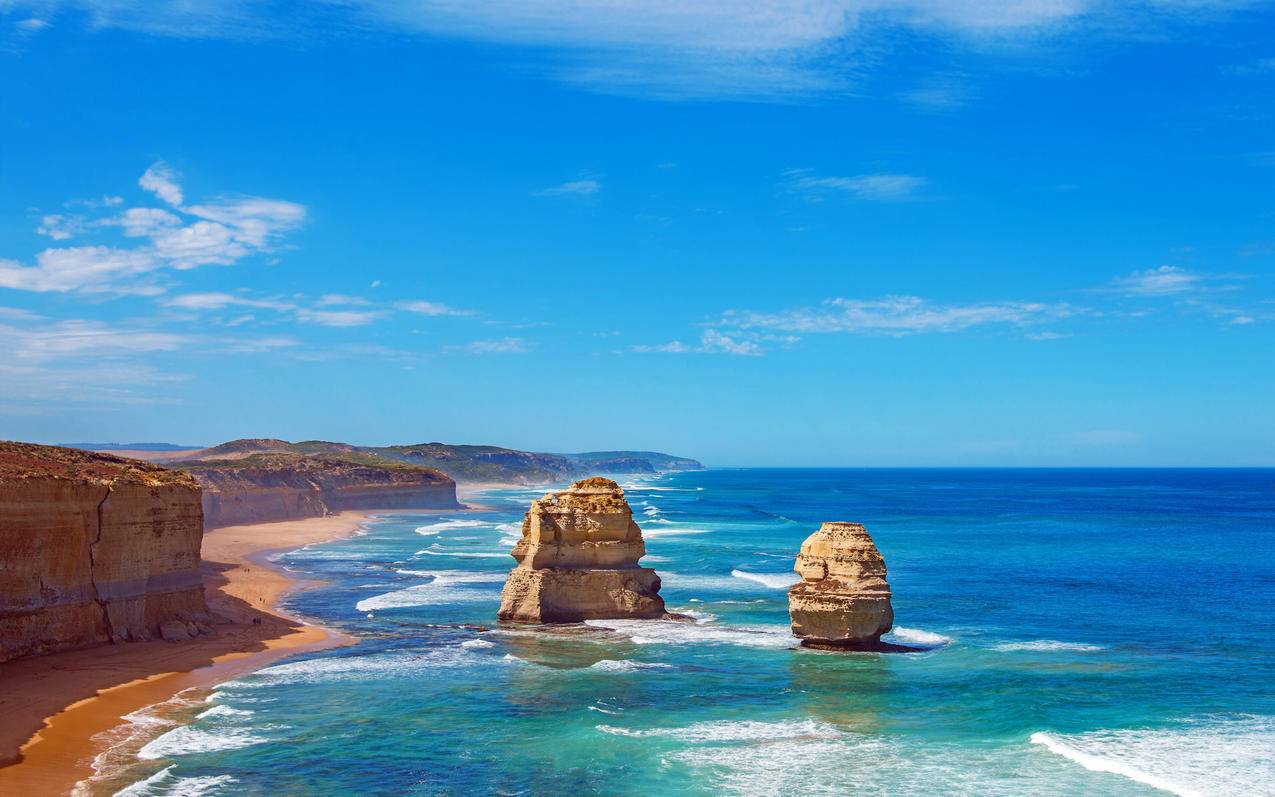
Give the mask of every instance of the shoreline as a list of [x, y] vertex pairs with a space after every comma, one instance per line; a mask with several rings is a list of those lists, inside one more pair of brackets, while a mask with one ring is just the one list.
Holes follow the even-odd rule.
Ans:
[[268, 559], [272, 555], [354, 535], [377, 511], [347, 511], [328, 517], [219, 528], [204, 533], [201, 554], [201, 572], [216, 634], [177, 643], [158, 641], [97, 646], [0, 664], [0, 677], [5, 687], [0, 696], [0, 713], [7, 718], [0, 732], [0, 793], [67, 794], [79, 782], [93, 775], [92, 761], [100, 751], [93, 737], [127, 722], [125, 715], [170, 698], [189, 688], [210, 686], [263, 667], [285, 657], [355, 643], [355, 638], [293, 617], [278, 607], [284, 597], [316, 584], [295, 577]]

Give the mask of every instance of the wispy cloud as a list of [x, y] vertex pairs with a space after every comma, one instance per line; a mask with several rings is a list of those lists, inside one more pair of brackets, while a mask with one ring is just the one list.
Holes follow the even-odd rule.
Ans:
[[[252, 255], [271, 251], [280, 235], [304, 222], [307, 210], [300, 204], [281, 200], [247, 197], [186, 206], [176, 173], [161, 161], [148, 168], [138, 183], [172, 208], [133, 207], [107, 217], [91, 218], [53, 214], [43, 216], [38, 232], [59, 241], [118, 227], [125, 239], [142, 239], [131, 246], [88, 243], [84, 245], [47, 248], [37, 253], [32, 266], [0, 257], [0, 287], [37, 292], [75, 292], [156, 295], [165, 291], [162, 272], [189, 269], [208, 264], [230, 265]], [[94, 203], [89, 209], [111, 207], [116, 203]]]
[[785, 173], [790, 188], [809, 197], [819, 199], [831, 193], [845, 193], [862, 200], [892, 202], [903, 201], [914, 198], [915, 194], [926, 184], [925, 178], [912, 175], [883, 173], [858, 175], [849, 177], [816, 176], [808, 169], [792, 169]]
[[764, 352], [763, 347], [757, 341], [744, 338], [737, 335], [733, 336], [724, 334], [715, 329], [706, 329], [702, 333], [698, 344], [688, 345], [676, 340], [668, 343], [649, 345], [635, 345], [628, 351], [644, 353], [701, 354], [724, 354], [738, 356], [761, 356]]
[[506, 337], [499, 339], [474, 341], [464, 344], [447, 346], [443, 350], [449, 353], [476, 354], [501, 354], [524, 353], [530, 351], [531, 345], [526, 339], [515, 337]]
[[593, 196], [601, 190], [602, 186], [599, 181], [591, 179], [584, 179], [567, 182], [537, 191], [536, 196], [573, 196], [582, 197]]
[[1190, 292], [1200, 284], [1201, 277], [1186, 270], [1175, 266], [1163, 265], [1159, 267], [1135, 272], [1127, 276], [1118, 278], [1110, 282], [1109, 289], [1131, 296], [1162, 296]]
[[848, 333], [899, 336], [927, 333], [953, 333], [984, 326], [1001, 325], [1016, 327], [1036, 326], [1078, 314], [1082, 310], [1067, 304], [1016, 301], [967, 304], [938, 304], [913, 296], [890, 296], [882, 299], [866, 300], [838, 298], [825, 300], [820, 306], [769, 313], [733, 310], [723, 314], [717, 323], [723, 326], [745, 329], [765, 329], [800, 334]]
[[179, 4], [162, 0], [67, 0], [59, 5], [42, 0], [8, 0], [13, 13], [44, 23], [59, 7], [85, 11], [92, 28], [125, 28], [157, 35], [259, 38], [372, 28], [510, 45], [543, 52], [546, 71], [564, 80], [596, 90], [670, 97], [735, 96], [788, 99], [795, 95], [845, 90], [879, 65], [883, 50], [907, 45], [901, 33], [964, 46], [1007, 43], [1020, 45], [1085, 36], [1145, 35], [1149, 31], [1244, 7], [1235, 0], [1167, 0], [1138, 4], [1099, 0], [808, 0], [804, 2], [729, 0], [707, 3], [684, 0], [470, 0], [357, 0], [312, 6], [301, 23], [295, 15], [281, 16], [279, 4], [188, 0]]
[[396, 309], [428, 317], [447, 316], [469, 316], [474, 315], [473, 311], [455, 308], [442, 303], [420, 300], [402, 301], [395, 304]]

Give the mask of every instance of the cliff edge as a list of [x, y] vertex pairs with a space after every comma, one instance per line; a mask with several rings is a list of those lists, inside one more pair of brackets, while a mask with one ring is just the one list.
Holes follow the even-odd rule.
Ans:
[[72, 449], [0, 441], [0, 661], [105, 642], [185, 637], [206, 630], [207, 610], [199, 570], [202, 524], [199, 487], [191, 476], [142, 462]]
[[188, 461], [171, 464], [190, 473], [203, 489], [203, 510], [207, 528], [325, 516], [345, 509], [386, 509], [459, 508], [455, 480], [434, 469], [413, 466], [367, 454], [339, 452], [311, 455], [288, 452], [247, 452], [235, 458]]

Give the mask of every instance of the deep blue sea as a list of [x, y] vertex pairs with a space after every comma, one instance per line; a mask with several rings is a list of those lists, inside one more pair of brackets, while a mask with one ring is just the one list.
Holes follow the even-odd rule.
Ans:
[[[723, 469], [622, 480], [670, 609], [692, 614], [698, 622], [610, 621], [546, 631], [494, 628], [500, 590], [524, 509], [546, 488], [490, 491], [475, 497], [489, 512], [384, 515], [352, 539], [298, 550], [280, 558], [289, 568], [327, 584], [293, 597], [291, 610], [359, 637], [353, 647], [293, 659], [133, 718], [145, 734], [139, 762], [106, 772], [88, 791], [132, 795], [907, 795], [1275, 795], [1275, 470], [819, 470]], [[800, 542], [826, 520], [863, 521], [887, 560], [897, 625], [891, 639], [923, 648], [917, 653], [832, 653], [797, 649], [789, 633], [785, 592]]]

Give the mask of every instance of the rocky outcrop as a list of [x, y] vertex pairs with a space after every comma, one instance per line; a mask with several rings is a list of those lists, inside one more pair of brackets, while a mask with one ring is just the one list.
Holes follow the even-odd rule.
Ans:
[[206, 629], [207, 611], [199, 570], [202, 529], [199, 487], [189, 475], [140, 462], [65, 448], [0, 442], [0, 661], [111, 641], [143, 640], [176, 635], [178, 625], [188, 636]]
[[316, 517], [353, 509], [459, 508], [454, 480], [434, 469], [411, 466], [360, 454], [362, 461], [330, 455], [310, 456], [291, 453], [263, 453], [233, 459], [177, 463], [173, 466], [189, 471], [203, 488], [203, 509], [207, 528]]
[[511, 554], [519, 563], [510, 573], [503, 590], [499, 618], [503, 621], [530, 623], [578, 622], [589, 619], [658, 618], [665, 616], [664, 601], [659, 597], [660, 579], [653, 569], [641, 567], [637, 562], [646, 552], [641, 532], [618, 484], [608, 479], [595, 477], [576, 482], [570, 489], [534, 500], [524, 518], [521, 537]]
[[878, 648], [881, 644], [880, 637], [891, 629], [893, 622], [890, 588], [886, 580], [885, 561], [862, 524], [843, 522], [826, 522], [802, 544], [794, 569], [803, 579], [789, 589], [789, 603], [792, 631], [808, 647], [849, 650]]

